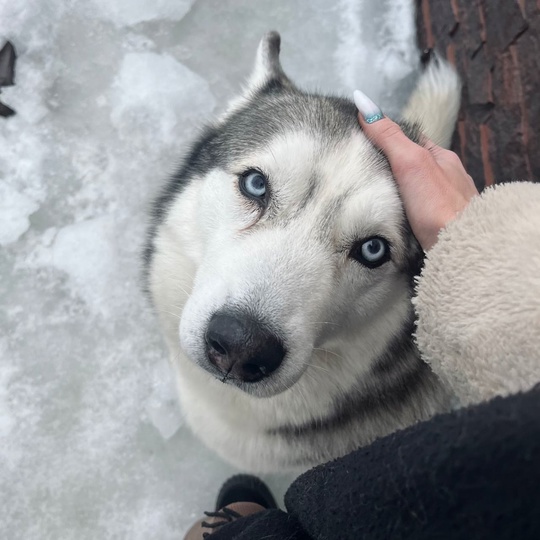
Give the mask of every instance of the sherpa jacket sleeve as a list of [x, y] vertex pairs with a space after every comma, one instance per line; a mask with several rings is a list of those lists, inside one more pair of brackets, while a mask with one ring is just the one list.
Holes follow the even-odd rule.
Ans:
[[497, 395], [506, 395], [528, 390], [540, 381], [540, 184], [518, 182], [489, 188], [473, 200], [463, 212], [441, 232], [437, 243], [427, 255], [425, 266], [417, 282], [414, 303], [418, 321], [416, 339], [423, 358], [454, 392], [462, 405], [485, 401]]

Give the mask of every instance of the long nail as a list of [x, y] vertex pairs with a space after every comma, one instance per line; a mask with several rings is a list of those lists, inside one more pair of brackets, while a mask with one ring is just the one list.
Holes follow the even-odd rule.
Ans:
[[362, 115], [366, 123], [371, 124], [375, 122], [384, 118], [384, 115], [379, 107], [368, 97], [364, 93], [359, 90], [355, 90], [353, 94], [355, 104], [359, 111]]

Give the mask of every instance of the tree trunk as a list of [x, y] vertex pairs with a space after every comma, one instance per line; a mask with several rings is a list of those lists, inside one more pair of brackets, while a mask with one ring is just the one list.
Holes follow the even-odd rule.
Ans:
[[479, 189], [495, 183], [519, 180], [540, 181], [540, 0], [416, 0], [418, 40], [421, 48], [434, 48], [454, 64], [463, 80], [462, 104], [452, 149], [458, 153]]

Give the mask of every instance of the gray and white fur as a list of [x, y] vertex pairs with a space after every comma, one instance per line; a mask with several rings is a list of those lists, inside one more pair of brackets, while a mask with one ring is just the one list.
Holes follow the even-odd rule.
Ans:
[[[218, 121], [205, 129], [155, 203], [145, 257], [147, 284], [167, 341], [185, 417], [195, 434], [225, 459], [243, 469], [258, 472], [297, 470], [335, 458], [371, 441], [449, 408], [449, 396], [427, 365], [420, 360], [413, 341], [414, 315], [411, 303], [413, 279], [422, 265], [422, 252], [410, 230], [386, 159], [365, 137], [358, 123], [356, 108], [350, 100], [300, 91], [284, 74], [279, 61], [280, 35], [271, 31], [260, 41], [255, 69], [244, 92]], [[405, 111], [403, 127], [413, 139], [421, 131], [437, 143], [449, 145], [459, 106], [460, 82], [450, 65], [436, 58], [428, 64]], [[387, 245], [387, 257], [377, 268], [364, 265], [357, 255], [372, 238], [384, 239], [370, 247]], [[265, 193], [262, 199], [246, 193], [250, 170], [262, 176], [252, 177]]]

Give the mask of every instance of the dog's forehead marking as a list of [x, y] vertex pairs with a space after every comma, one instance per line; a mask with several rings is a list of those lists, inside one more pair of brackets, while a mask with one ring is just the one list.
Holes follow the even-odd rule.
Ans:
[[307, 180], [307, 185], [303, 197], [298, 204], [298, 209], [303, 210], [315, 197], [318, 189], [320, 185], [320, 179], [318, 178], [316, 173], [312, 173]]

